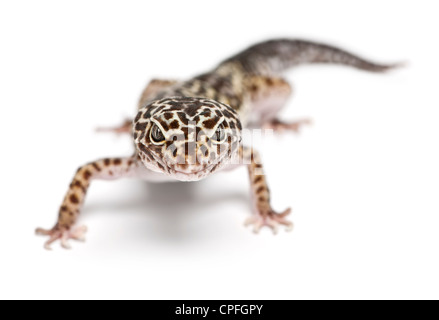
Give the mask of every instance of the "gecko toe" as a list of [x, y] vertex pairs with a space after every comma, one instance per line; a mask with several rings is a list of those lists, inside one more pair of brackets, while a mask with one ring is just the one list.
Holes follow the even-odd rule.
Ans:
[[51, 230], [41, 228], [37, 228], [36, 230], [35, 228], [35, 234], [38, 235], [50, 235]]
[[264, 226], [270, 227], [274, 235], [278, 234], [279, 229], [279, 225], [283, 225], [286, 226], [286, 231], [291, 231], [293, 227], [293, 223], [284, 218], [292, 212], [290, 207], [281, 213], [277, 213], [271, 209], [257, 214], [250, 217], [245, 221], [245, 226], [253, 225], [253, 232], [257, 234]]
[[59, 240], [62, 248], [67, 249], [72, 249], [68, 241], [70, 239], [72, 239], [80, 241], [84, 241], [85, 239], [84, 235], [87, 230], [86, 226], [82, 226], [69, 230], [61, 230], [57, 225], [53, 229], [49, 230], [38, 228], [36, 230], [37, 235], [49, 236], [49, 240], [45, 241], [44, 248], [47, 250], [52, 250], [51, 246], [55, 241]]

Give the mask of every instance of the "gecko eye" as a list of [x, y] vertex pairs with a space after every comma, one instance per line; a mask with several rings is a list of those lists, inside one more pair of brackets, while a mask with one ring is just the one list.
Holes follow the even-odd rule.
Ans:
[[212, 142], [219, 144], [219, 143], [223, 143], [226, 139], [226, 134], [225, 129], [222, 123], [216, 130], [211, 139], [212, 139]]
[[165, 142], [165, 138], [160, 128], [155, 124], [154, 124], [150, 131], [150, 138], [153, 143], [159, 145], [157, 144], [162, 144]]

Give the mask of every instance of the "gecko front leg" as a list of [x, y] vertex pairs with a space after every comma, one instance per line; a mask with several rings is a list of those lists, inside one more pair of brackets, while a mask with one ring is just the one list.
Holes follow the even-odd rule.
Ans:
[[259, 155], [256, 151], [249, 148], [242, 148], [241, 150], [243, 159], [246, 160], [250, 181], [253, 203], [255, 211], [256, 211], [254, 215], [246, 220], [245, 225], [253, 225], [253, 229], [256, 234], [263, 226], [267, 226], [271, 228], [275, 234], [277, 233], [279, 224], [286, 226], [288, 231], [292, 229], [293, 225], [290, 221], [286, 220], [286, 216], [290, 214], [291, 209], [289, 208], [280, 213], [278, 213], [272, 209], [270, 202], [270, 193], [263, 170]]
[[45, 244], [45, 248], [50, 250], [50, 246], [55, 240], [60, 240], [62, 247], [69, 248], [68, 239], [83, 240], [86, 229], [84, 226], [74, 228], [74, 226], [78, 218], [88, 189], [92, 180], [98, 179], [111, 180], [131, 176], [137, 166], [137, 159], [134, 157], [127, 158], [108, 158], [89, 163], [79, 168], [76, 173], [70, 185], [59, 211], [58, 221], [53, 228], [48, 230], [39, 228], [35, 232], [40, 235], [46, 235], [50, 237]]

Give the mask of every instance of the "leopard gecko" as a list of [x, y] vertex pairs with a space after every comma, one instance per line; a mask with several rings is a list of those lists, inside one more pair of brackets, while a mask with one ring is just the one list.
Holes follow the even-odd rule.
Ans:
[[197, 181], [224, 170], [245, 166], [248, 170], [254, 213], [246, 222], [257, 232], [264, 226], [277, 230], [280, 224], [291, 230], [292, 224], [286, 217], [291, 212], [289, 208], [281, 212], [274, 211], [270, 203], [270, 195], [259, 154], [255, 149], [242, 145], [242, 128], [259, 127], [296, 131], [309, 121], [282, 121], [277, 115], [292, 92], [291, 86], [281, 75], [292, 66], [309, 63], [330, 63], [346, 65], [372, 72], [382, 72], [398, 66], [373, 63], [336, 47], [307, 41], [290, 39], [276, 39], [257, 44], [225, 60], [211, 71], [183, 81], [153, 79], [140, 96], [136, 117], [113, 131], [131, 133], [136, 150], [131, 156], [96, 160], [80, 167], [75, 174], [61, 205], [55, 226], [50, 229], [36, 229], [37, 234], [49, 236], [44, 248], [49, 249], [53, 241], [60, 240], [62, 247], [69, 248], [68, 239], [82, 240], [87, 229], [83, 226], [75, 226], [88, 189], [92, 181], [98, 179], [108, 180], [131, 177], [152, 181], [178, 180], [183, 181]]

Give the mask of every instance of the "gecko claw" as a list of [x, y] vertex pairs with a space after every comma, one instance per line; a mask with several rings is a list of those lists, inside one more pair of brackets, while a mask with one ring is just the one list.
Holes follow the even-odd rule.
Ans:
[[72, 239], [79, 241], [85, 241], [85, 236], [83, 235], [87, 232], [87, 227], [83, 226], [78, 227], [71, 230], [62, 230], [57, 226], [53, 227], [55, 228], [49, 230], [47, 229], [37, 228], [35, 232], [38, 235], [48, 236], [51, 238], [45, 242], [44, 247], [47, 250], [52, 250], [51, 244], [57, 240], [61, 240], [60, 241], [62, 248], [67, 249], [71, 249], [71, 247], [67, 240]]
[[286, 231], [291, 231], [293, 228], [293, 224], [289, 221], [284, 218], [291, 213], [291, 209], [289, 208], [281, 213], [277, 213], [272, 210], [265, 210], [262, 212], [252, 216], [247, 219], [244, 224], [246, 226], [253, 225], [253, 233], [258, 234], [262, 227], [266, 226], [272, 229], [273, 234], [276, 235], [279, 229], [279, 225], [286, 225]]

